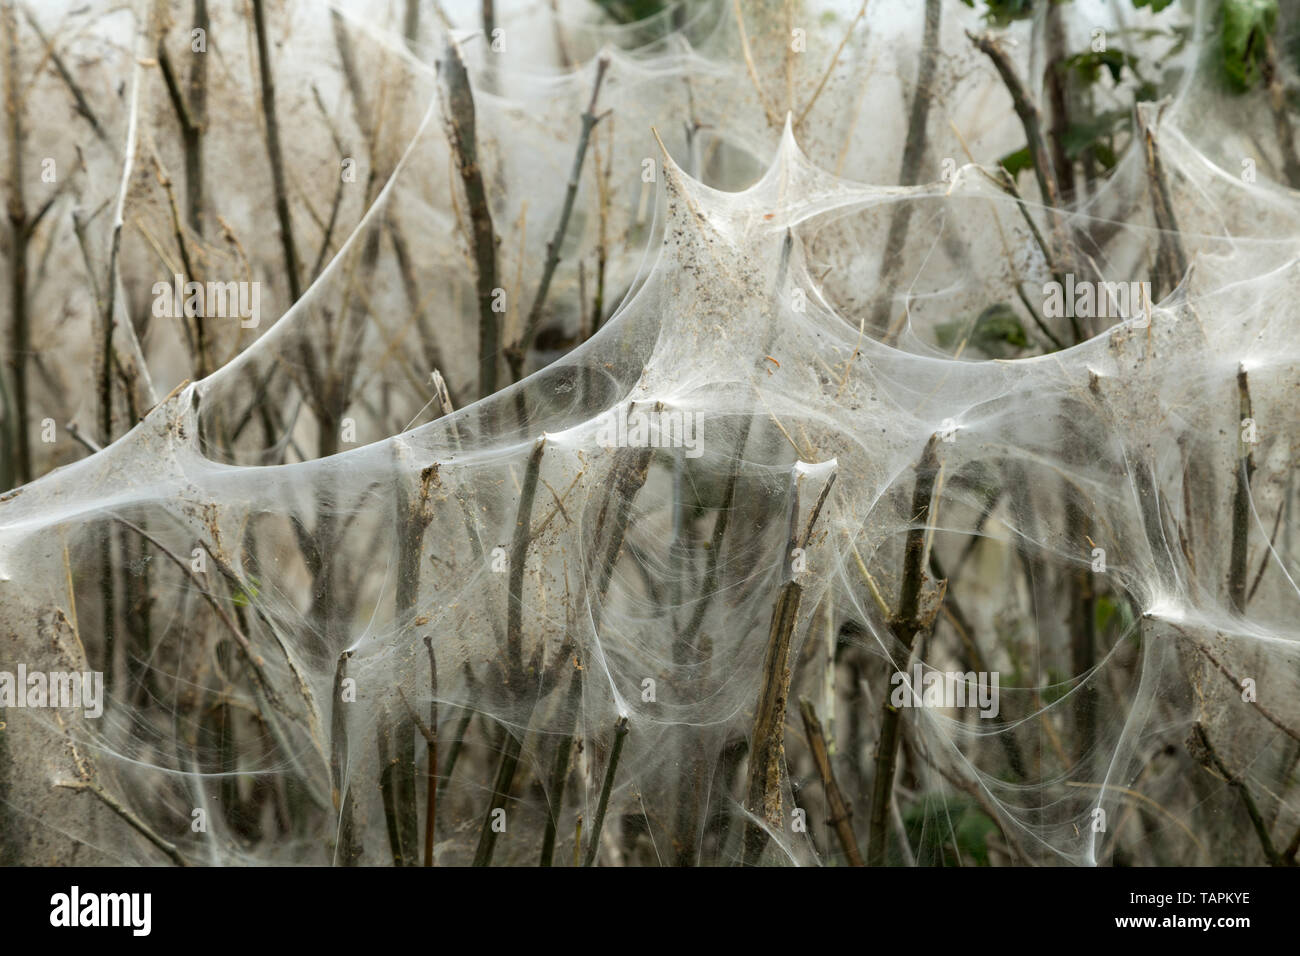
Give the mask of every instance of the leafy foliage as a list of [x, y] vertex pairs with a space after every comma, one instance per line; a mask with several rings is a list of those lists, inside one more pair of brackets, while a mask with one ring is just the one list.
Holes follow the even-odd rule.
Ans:
[[1275, 31], [1278, 11], [1276, 0], [1224, 0], [1220, 32], [1220, 44], [1223, 68], [1230, 85], [1239, 92], [1246, 92], [1256, 87], [1260, 81], [1266, 56], [1266, 38]]
[[[987, 356], [997, 358], [1007, 356], [1030, 345], [1023, 326], [1012, 307], [1004, 302], [989, 306], [977, 317], [969, 333], [968, 341], [970, 346]], [[959, 341], [968, 323], [963, 320], [939, 324], [936, 328], [936, 336], [941, 347], [949, 348]]]
[[910, 842], [926, 847], [933, 846], [934, 860], [917, 861], [934, 865], [957, 866], [969, 865], [990, 866], [988, 838], [997, 835], [997, 824], [973, 801], [966, 798], [947, 797], [941, 794], [928, 794], [904, 816], [904, 827]]
[[650, 18], [668, 8], [672, 4], [663, 0], [595, 0], [596, 5], [600, 7], [606, 14], [616, 21], [622, 23], [630, 23]]
[[[1034, 12], [1034, 0], [986, 0], [987, 10], [985, 16], [988, 21], [998, 26], [1006, 26], [1015, 21], [1031, 17]], [[962, 0], [968, 7], [975, 8], [974, 0]]]

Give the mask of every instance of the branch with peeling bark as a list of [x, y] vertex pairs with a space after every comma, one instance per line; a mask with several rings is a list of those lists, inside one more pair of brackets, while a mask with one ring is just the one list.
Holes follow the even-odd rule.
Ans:
[[[805, 531], [801, 534], [798, 525], [799, 511], [798, 474], [792, 475], [787, 548], [782, 564], [783, 582], [774, 604], [762, 669], [759, 697], [756, 703], [749, 766], [747, 809], [761, 818], [767, 828], [778, 830], [783, 826], [782, 787], [785, 776], [784, 732], [791, 675], [790, 655], [804, 590], [794, 578], [792, 563], [794, 551], [807, 546], [835, 478], [832, 472], [812, 509]], [[746, 820], [743, 839], [743, 859], [746, 864], [756, 863], [768, 840], [768, 830], [752, 820]]]
[[464, 189], [471, 225], [470, 243], [475, 264], [479, 319], [478, 368], [480, 397], [489, 395], [497, 391], [499, 354], [501, 349], [501, 328], [492, 304], [498, 287], [497, 270], [497, 239], [480, 163], [477, 140], [475, 105], [468, 75], [461, 53], [453, 40], [448, 39], [438, 67], [445, 93], [444, 114], [454, 158]]
[[856, 867], [864, 865], [858, 849], [852, 827], [852, 809], [839, 787], [834, 774], [820, 720], [812, 703], [806, 699], [800, 699], [800, 712], [810, 750], [825, 794], [829, 815], [827, 822], [835, 829], [842, 848], [851, 865]]

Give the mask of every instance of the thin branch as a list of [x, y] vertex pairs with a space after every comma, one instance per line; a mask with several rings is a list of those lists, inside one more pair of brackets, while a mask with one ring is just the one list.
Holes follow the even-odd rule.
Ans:
[[595, 112], [600, 89], [610, 62], [608, 55], [602, 55], [597, 60], [592, 92], [587, 109], [581, 116], [581, 129], [556, 230], [546, 246], [546, 255], [539, 284], [519, 339], [509, 351], [508, 356], [514, 380], [518, 381], [522, 376], [526, 354], [535, 339], [543, 317], [543, 309], [553, 277], [560, 260], [560, 250], [571, 216], [579, 186], [586, 153], [593, 129], [600, 118]]
[[[510, 554], [506, 640], [506, 681], [508, 692], [521, 696], [525, 673], [522, 658], [523, 580], [530, 538], [531, 517], [545, 441], [544, 435], [535, 442], [525, 471]], [[494, 850], [497, 832], [494, 826], [496, 812], [502, 810], [512, 788], [522, 747], [522, 736], [517, 736], [507, 730], [502, 755], [493, 785], [492, 796], [481, 829], [473, 866], [489, 866]], [[531, 719], [532, 708], [530, 708], [525, 727]]]
[[97, 453], [103, 449], [100, 446], [87, 436], [83, 434], [75, 423], [71, 422], [66, 424], [65, 429], [69, 434], [73, 438], [89, 450], [92, 454]]
[[143, 820], [97, 784], [90, 781], [58, 781], [55, 786], [75, 791], [91, 793], [163, 853], [176, 865], [180, 867], [188, 866], [187, 862], [174, 845], [160, 836]]
[[167, 92], [181, 129], [183, 151], [185, 158], [188, 217], [192, 228], [201, 235], [202, 183], [201, 143], [202, 129], [180, 88], [170, 57], [160, 36], [158, 47], [157, 59]]
[[430, 867], [435, 865], [434, 849], [435, 843], [438, 776], [437, 771], [437, 739], [438, 717], [437, 698], [438, 694], [437, 665], [431, 637], [426, 635], [424, 641], [430, 664], [430, 705], [428, 730], [425, 734], [427, 751], [426, 783], [427, 791], [426, 798], [424, 860], [424, 866]]
[[[912, 496], [911, 522], [905, 542], [903, 576], [897, 611], [891, 623], [891, 629], [904, 651], [904, 656], [897, 668], [906, 668], [918, 634], [925, 625], [918, 614], [924, 578], [925, 541], [938, 465], [936, 450], [938, 435], [930, 438], [916, 467], [917, 474]], [[887, 858], [887, 829], [899, 740], [901, 712], [891, 704], [889, 693], [883, 695], [881, 731], [876, 753], [869, 831], [867, 864], [873, 866], [883, 865]]]
[[850, 805], [844, 798], [835, 778], [822, 728], [813, 704], [805, 698], [800, 698], [800, 711], [810, 750], [822, 783], [829, 811], [828, 823], [835, 829], [843, 850], [852, 866], [863, 866], [863, 861], [858, 849], [851, 822], [852, 812]]
[[1159, 233], [1156, 273], [1153, 294], [1157, 300], [1177, 286], [1187, 271], [1188, 265], [1154, 132], [1146, 123], [1146, 112], [1140, 105], [1137, 111], [1138, 127], [1143, 138], [1145, 162], [1152, 201], [1153, 214]]
[[865, 15], [869, 0], [863, 0], [858, 12], [850, 22], [844, 34], [818, 84], [808, 102], [800, 113], [796, 123], [796, 127], [801, 127], [817, 101], [836, 66], [843, 50], [857, 25]]
[[1217, 753], [1210, 741], [1200, 721], [1194, 724], [1186, 745], [1191, 756], [1208, 769], [1213, 770], [1238, 792], [1246, 809], [1266, 859], [1271, 866], [1284, 865], [1283, 857], [1276, 850], [1255, 799], [1243, 780], [1229, 770]]
[[[791, 675], [789, 657], [802, 599], [803, 587], [794, 579], [791, 564], [793, 551], [806, 546], [836, 475], [832, 472], [811, 511], [806, 533], [801, 535], [798, 527], [799, 509], [798, 472], [792, 476], [789, 511], [787, 548], [782, 563], [783, 583], [774, 604], [762, 669], [759, 697], [756, 703], [749, 766], [747, 809], [761, 816], [768, 827], [779, 829], [783, 827], [782, 785], [785, 773], [784, 730]], [[744, 828], [742, 859], [747, 863], [756, 862], [767, 842], [768, 831], [749, 819]]]
[[479, 159], [476, 132], [475, 104], [465, 64], [454, 41], [448, 38], [443, 59], [438, 62], [439, 73], [445, 78], [446, 101], [444, 107], [448, 136], [465, 193], [472, 229], [471, 245], [476, 268], [479, 315], [478, 371], [480, 397], [496, 392], [498, 355], [501, 350], [501, 330], [492, 304], [498, 287], [496, 247], [497, 241]]
[[1269, 537], [1269, 547], [1264, 549], [1260, 564], [1251, 586], [1246, 596], [1246, 601], [1251, 600], [1259, 587], [1266, 571], [1274, 557], [1278, 532], [1280, 528], [1281, 520], [1286, 510], [1286, 502], [1281, 502], [1278, 507], [1273, 527]]
[[10, 226], [10, 244], [7, 257], [10, 261], [10, 303], [12, 330], [7, 360], [13, 379], [14, 404], [12, 433], [15, 444], [16, 481], [25, 485], [33, 479], [30, 437], [28, 430], [28, 402], [27, 367], [30, 349], [30, 317], [28, 309], [28, 252], [30, 235], [24, 191], [23, 159], [26, 149], [22, 119], [23, 97], [20, 89], [18, 27], [13, 4], [5, 4], [3, 18], [8, 36], [5, 76], [5, 102], [10, 150], [9, 191], [7, 210]]
[[330, 772], [332, 805], [339, 817], [334, 854], [336, 861], [340, 859], [345, 867], [359, 863], [363, 848], [356, 836], [355, 800], [352, 787], [344, 788], [343, 771], [348, 755], [348, 723], [342, 693], [348, 663], [354, 653], [346, 649], [339, 656], [336, 662], [331, 705], [330, 745], [331, 749], [329, 768]]
[[[1171, 627], [1178, 632], [1213, 664], [1231, 683], [1239, 693], [1242, 688], [1242, 681], [1202, 643], [1194, 638], [1177, 624], [1170, 623]], [[1251, 707], [1269, 722], [1295, 741], [1300, 742], [1300, 732], [1286, 724], [1259, 701], [1254, 701]]]
[[60, 76], [74, 98], [76, 112], [88, 122], [96, 136], [102, 142], [107, 142], [107, 137], [95, 113], [89, 104], [81, 87], [75, 80], [55, 45], [42, 30], [30, 7], [24, 6], [24, 14], [27, 21], [41, 42]]
[[1235, 475], [1236, 485], [1233, 502], [1228, 589], [1230, 602], [1238, 614], [1245, 614], [1247, 599], [1246, 590], [1248, 570], [1248, 544], [1251, 513], [1251, 482], [1255, 469], [1255, 464], [1252, 446], [1241, 438], [1242, 422], [1253, 417], [1252, 405], [1247, 374], [1244, 366], [1239, 366], [1236, 378], [1237, 385], [1239, 418], [1235, 424], [1238, 437]]
[[[509, 671], [508, 679], [512, 682], [522, 681], [523, 583], [528, 549], [531, 543], [531, 519], [540, 468], [546, 440], [544, 436], [536, 440], [525, 470], [509, 559], [509, 571], [506, 648]], [[515, 687], [515, 691], [521, 691], [523, 687]]]
[[1295, 148], [1295, 135], [1287, 108], [1285, 84], [1280, 71], [1275, 41], [1271, 33], [1265, 36], [1265, 54], [1262, 66], [1262, 75], [1267, 87], [1270, 107], [1274, 120], [1286, 178], [1292, 188], [1300, 189], [1300, 159]]
[[[172, 181], [155, 150], [152, 156], [157, 180], [164, 190], [167, 196], [174, 236], [180, 252], [183, 274], [183, 282], [201, 281], [195, 271], [189, 252]], [[206, 376], [210, 369], [208, 362], [207, 330], [204, 312], [201, 308], [194, 313], [194, 335], [193, 342], [196, 377], [200, 379]]]
[[[1003, 167], [999, 167], [1000, 175], [995, 178], [997, 185], [1014, 198], [1021, 214], [1028, 226], [1035, 241], [1043, 255], [1046, 265], [1056, 281], [1064, 288], [1066, 284], [1065, 275], [1058, 266], [1055, 255], [1032, 216], [1016, 184], [1014, 177]], [[1037, 311], [1030, 307], [1029, 303], [1021, 299], [1038, 327], [1060, 351], [1066, 346], [1055, 336], [1040, 318]], [[1069, 309], [1069, 316], [1075, 343], [1083, 341], [1084, 336], [1073, 309]], [[1023, 295], [1017, 283], [1017, 291]]]
[[[547, 793], [548, 810], [539, 865], [543, 867], [551, 867], [558, 823], [568, 776], [574, 739], [573, 732], [562, 737], [557, 746]], [[566, 713], [575, 712], [581, 694], [582, 686], [579, 670], [575, 669], [571, 676], [566, 701]]]
[[261, 94], [261, 106], [265, 121], [266, 142], [283, 254], [291, 301], [296, 303], [301, 293], [298, 260], [291, 218], [275, 99], [275, 90], [270, 55], [270, 44], [265, 15], [265, 0], [252, 0], [258, 56]]
[[769, 102], [758, 76], [748, 38], [741, 7], [740, 0], [733, 0], [733, 10], [741, 42], [742, 52], [750, 79], [754, 87], [761, 105], [764, 111], [769, 125], [773, 127], [779, 127], [781, 122], [778, 114]]
[[[926, 150], [928, 117], [931, 105], [929, 85], [935, 73], [938, 58], [941, 9], [940, 0], [926, 0], [923, 38], [900, 169], [899, 184], [906, 186], [915, 185], [921, 179], [921, 165]], [[871, 320], [873, 327], [883, 331], [888, 325], [895, 285], [895, 274], [901, 262], [915, 202], [900, 202], [893, 208], [880, 266], [881, 288]]]
[[588, 842], [587, 850], [583, 864], [584, 868], [592, 866], [598, 853], [600, 838], [610, 795], [618, 764], [626, 737], [629, 732], [629, 721], [627, 716], [620, 716], [616, 722], [614, 731], [615, 735], [612, 749]]
[[492, 797], [483, 821], [473, 863], [476, 868], [490, 866], [497, 835], [495, 825], [498, 811], [502, 811], [512, 788], [522, 748], [522, 736], [517, 736], [507, 729], [501, 757], [492, 787]]
[[1011, 96], [1014, 108], [1025, 131], [1043, 201], [1055, 210], [1059, 210], [1061, 203], [1061, 194], [1042, 129], [1041, 114], [1031, 95], [1020, 78], [1013, 63], [997, 38], [987, 33], [977, 36], [968, 33], [971, 42], [991, 60]]
[[261, 655], [257, 653], [241, 629], [189, 564], [183, 560], [150, 533], [124, 518], [113, 516], [115, 520], [153, 545], [189, 578], [235, 639], [237, 645], [250, 666], [258, 685], [273, 704], [279, 704], [279, 698], [263, 669], [264, 663]]

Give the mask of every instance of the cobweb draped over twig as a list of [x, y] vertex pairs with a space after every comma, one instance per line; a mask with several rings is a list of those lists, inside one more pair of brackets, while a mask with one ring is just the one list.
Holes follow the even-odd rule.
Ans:
[[[302, 14], [279, 83], [305, 179], [334, 164], [327, 116], [309, 107], [314, 83], [333, 104], [346, 82], [316, 51], [346, 30], [376, 107], [339, 124], [369, 142], [357, 198], [348, 193], [320, 274], [246, 342], [223, 329], [210, 375], [178, 386], [109, 447], [46, 475], [0, 501], [0, 669], [107, 671], [106, 711], [6, 709], [0, 767], [6, 839], [28, 861], [413, 863], [423, 843], [430, 760], [437, 759], [437, 862], [536, 863], [549, 839], [560, 864], [582, 855], [598, 818], [603, 862], [638, 864], [818, 863], [843, 860], [797, 713], [801, 697], [816, 703], [863, 839], [893, 670], [998, 672], [998, 715], [916, 707], [902, 714], [892, 859], [938, 862], [964, 820], [987, 819], [1008, 862], [1258, 862], [1261, 825], [1281, 852], [1299, 824], [1300, 697], [1292, 465], [1300, 406], [1296, 303], [1300, 301], [1300, 199], [1268, 181], [1243, 182], [1205, 108], [1214, 101], [1191, 69], [1173, 100], [1139, 107], [1139, 134], [1104, 185], [1062, 212], [1007, 193], [991, 163], [1016, 134], [983, 120], [1002, 88], [962, 32], [981, 27], [973, 12], [952, 14], [940, 35], [953, 57], [934, 81], [930, 155], [957, 157], [951, 175], [895, 184], [905, 131], [897, 101], [918, 57], [919, 16], [874, 13], [806, 112], [829, 59], [798, 61], [800, 102], [782, 102], [783, 63], [756, 53], [752, 84], [728, 4], [635, 37], [573, 28], [571, 73], [510, 66], [464, 36], [506, 297], [506, 343], [520, 330], [560, 211], [578, 123], [606, 55], [594, 160], [613, 172], [582, 180], [551, 322], [567, 334], [588, 325], [576, 261], [607, 235], [609, 316], [577, 347], [531, 357], [532, 375], [478, 401], [475, 283], [439, 76], [440, 34], [408, 45], [383, 27]], [[1116, 283], [1157, 278], [1152, 299], [1070, 347], [1019, 359], [976, 360], [972, 317], [1026, 289], [1035, 300], [1056, 270], [1027, 221], [1072, 237], [1072, 273]], [[147, 97], [125, 158], [124, 221], [160, 215], [148, 140], [165, 102]], [[258, 120], [234, 95], [211, 106], [231, 145], [210, 176], [262, 169]], [[122, 283], [157, 272], [137, 232], [120, 260]], [[435, 368], [464, 407], [425, 421]], [[231, 222], [274, 234], [268, 210], [250, 207]], [[887, 245], [902, 209], [911, 221], [897, 249]], [[122, 60], [130, 98], [150, 91]], [[922, 543], [919, 575], [908, 576], [910, 540]], [[334, 438], [347, 419], [359, 430], [356, 445]], [[105, 615], [105, 573], [120, 605]], [[885, 326], [869, 321], [886, 288]]]

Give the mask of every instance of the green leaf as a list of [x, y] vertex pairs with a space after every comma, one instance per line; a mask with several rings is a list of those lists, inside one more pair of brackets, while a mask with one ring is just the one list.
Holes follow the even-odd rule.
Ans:
[[1097, 598], [1094, 604], [1094, 625], [1097, 632], [1104, 635], [1117, 610], [1117, 603], [1112, 597], [1103, 595]]
[[1107, 170], [1113, 169], [1118, 162], [1118, 158], [1110, 144], [1104, 141], [1099, 141], [1094, 144], [1093, 151], [1095, 156], [1100, 164]]
[[[1006, 303], [998, 303], [985, 309], [970, 327], [968, 342], [971, 347], [992, 358], [1003, 358], [1030, 345], [1023, 326], [1012, 307]], [[936, 325], [936, 339], [941, 348], [949, 348], [956, 344], [968, 325], [968, 321], [956, 320]]]
[[1028, 145], [1001, 158], [998, 162], [1014, 178], [1022, 171], [1035, 168], [1032, 155]]
[[1247, 92], [1257, 87], [1262, 75], [1262, 68], [1266, 55], [1266, 38], [1275, 30], [1278, 10], [1276, 0], [1223, 0], [1220, 41], [1223, 67], [1230, 85], [1239, 92]]
[[1175, 0], [1134, 0], [1134, 4], [1135, 8], [1150, 7], [1153, 13], [1158, 13], [1170, 6]]
[[1050, 706], [1067, 695], [1073, 689], [1070, 676], [1056, 668], [1048, 667], [1047, 672], [1048, 686], [1043, 688], [1041, 696], [1045, 704]]
[[998, 832], [998, 824], [976, 804], [967, 798], [930, 792], [919, 795], [919, 802], [912, 805], [903, 813], [904, 827], [910, 841], [924, 855], [935, 854], [932, 862], [949, 866], [964, 865], [990, 866], [988, 838]]
[[1095, 83], [1100, 77], [1102, 67], [1109, 71], [1114, 82], [1119, 83], [1123, 66], [1133, 66], [1134, 62], [1131, 56], [1118, 49], [1111, 48], [1104, 51], [1086, 51], [1066, 58], [1062, 63], [1063, 68], [1074, 70], [1085, 83]]
[[1028, 18], [1032, 16], [1034, 12], [1035, 0], [986, 0], [987, 10], [985, 16], [988, 21], [998, 26], [1006, 26], [1014, 21]]
[[595, 0], [597, 6], [614, 20], [620, 23], [630, 23], [646, 19], [660, 12], [669, 5], [665, 0]]
[[1029, 341], [1020, 321], [1012, 307], [1006, 303], [998, 303], [986, 309], [976, 321], [974, 336], [978, 341], [984, 343], [997, 341], [1019, 348], [1028, 347]]
[[1091, 147], [1094, 151], [1094, 155], [1101, 159], [1100, 147], [1105, 147], [1109, 153], [1109, 146], [1106, 141], [1131, 121], [1131, 114], [1126, 110], [1105, 111], [1089, 120], [1071, 123], [1066, 130], [1063, 137], [1063, 143], [1067, 156], [1072, 160], [1077, 159]]
[[1129, 632], [1134, 626], [1135, 620], [1131, 606], [1127, 600], [1105, 595], [1097, 597], [1094, 606], [1094, 621], [1097, 633], [1104, 636], [1109, 635], [1113, 626], [1116, 639]]
[[233, 603], [239, 607], [249, 607], [253, 598], [254, 599], [259, 595], [260, 580], [253, 576], [250, 576], [248, 586], [244, 589], [236, 590], [233, 596]]
[[972, 860], [979, 866], [989, 866], [988, 838], [997, 833], [999, 828], [994, 820], [978, 808], [971, 806], [962, 814], [955, 828], [957, 846], [965, 859]]

